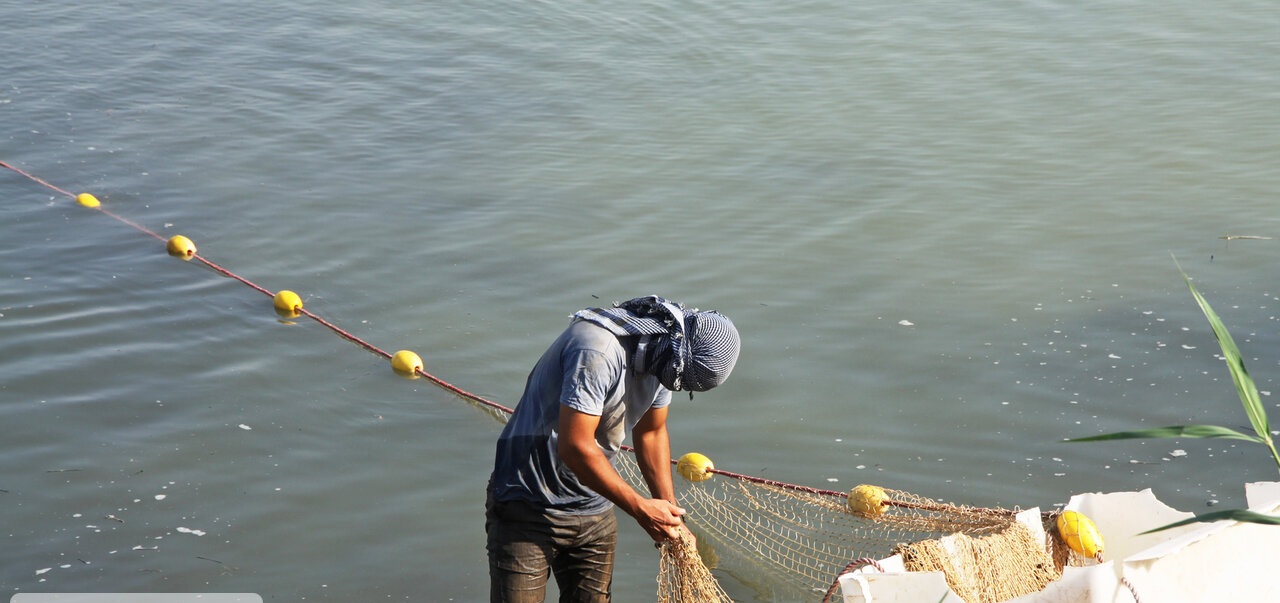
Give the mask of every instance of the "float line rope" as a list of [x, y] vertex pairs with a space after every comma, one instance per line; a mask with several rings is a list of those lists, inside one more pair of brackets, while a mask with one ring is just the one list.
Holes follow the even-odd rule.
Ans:
[[[370, 352], [389, 360], [393, 355], [345, 330], [304, 308], [297, 308], [299, 313], [308, 317], [345, 339], [356, 344]], [[509, 408], [457, 387], [417, 367], [416, 373], [448, 391], [465, 398], [508, 414], [514, 411]], [[269, 297], [274, 297], [275, 293], [194, 252], [191, 257], [221, 275], [231, 278]], [[77, 195], [44, 180], [1, 159], [0, 165], [49, 189], [75, 200]], [[112, 212], [100, 206], [88, 208], [95, 209], [112, 218], [160, 241], [166, 241], [164, 237], [140, 224]]]
[[[707, 467], [708, 472], [723, 475], [730, 478], [796, 491], [819, 495], [847, 498], [849, 493], [829, 490], [825, 490]], [[427, 372], [419, 367], [414, 369], [415, 374], [460, 397], [508, 415], [514, 413], [513, 409], [460, 388]], [[297, 308], [299, 312], [343, 338], [385, 359], [393, 358], [391, 354], [328, 321], [305, 308]], [[217, 273], [237, 281], [269, 297], [274, 297], [275, 293], [194, 252], [191, 257]], [[75, 200], [77, 195], [44, 180], [1, 159], [0, 167], [6, 168], [50, 190]], [[99, 206], [87, 208], [94, 209], [142, 233], [162, 241], [167, 240], [163, 236], [135, 222]], [[634, 447], [624, 445], [622, 449], [634, 452]], [[672, 459], [671, 464], [677, 464], [678, 460]]]
[[846, 498], [850, 495], [846, 492], [820, 489], [762, 478], [713, 468], [707, 468], [706, 471], [735, 479], [801, 492], [818, 495]]

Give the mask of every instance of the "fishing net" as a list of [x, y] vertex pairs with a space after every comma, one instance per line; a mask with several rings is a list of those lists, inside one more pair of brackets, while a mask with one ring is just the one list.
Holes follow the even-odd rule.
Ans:
[[687, 536], [664, 542], [662, 546], [658, 584], [658, 603], [679, 603], [688, 602], [711, 603], [732, 603], [732, 599], [720, 586], [703, 561], [693, 539]]
[[[1068, 557], [1061, 539], [1036, 536], [1016, 519], [1017, 511], [943, 503], [906, 492], [862, 485], [848, 493], [815, 489], [714, 470], [707, 461], [703, 467], [686, 467], [683, 458], [677, 468], [686, 480], [676, 480], [678, 498], [691, 528], [698, 535], [697, 550], [691, 542], [667, 543], [662, 550], [658, 597], [662, 603], [718, 602], [730, 600], [712, 572], [725, 572], [750, 585], [769, 584], [765, 597], [796, 596], [815, 601], [833, 596], [837, 576], [852, 568], [899, 553], [909, 571], [942, 571], [955, 592], [968, 603], [993, 603], [1040, 590], [1059, 575]], [[632, 455], [618, 455], [616, 465], [623, 476], [643, 490], [643, 481]]]

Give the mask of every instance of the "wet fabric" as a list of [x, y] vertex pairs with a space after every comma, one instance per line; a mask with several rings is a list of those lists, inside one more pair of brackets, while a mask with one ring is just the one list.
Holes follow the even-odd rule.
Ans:
[[611, 600], [611, 585], [617, 537], [617, 519], [613, 510], [591, 515], [554, 515], [522, 502], [495, 502], [490, 495], [486, 502], [486, 529], [491, 581], [490, 603], [543, 603], [548, 579], [553, 574], [561, 594], [560, 601], [578, 603], [607, 602]]

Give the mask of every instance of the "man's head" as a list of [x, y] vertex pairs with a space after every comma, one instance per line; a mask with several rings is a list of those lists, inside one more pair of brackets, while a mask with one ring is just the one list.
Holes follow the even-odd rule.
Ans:
[[[740, 338], [735, 326], [726, 316], [714, 311], [685, 313], [683, 337], [675, 334], [670, 335], [672, 357], [670, 362], [659, 364], [657, 374], [664, 386], [673, 391], [707, 391], [723, 383], [734, 368], [740, 351]], [[680, 354], [683, 358], [675, 359], [674, 354]]]
[[657, 376], [662, 384], [671, 391], [706, 391], [723, 383], [733, 369], [739, 355], [740, 341], [738, 331], [729, 319], [716, 311], [687, 310], [680, 304], [652, 295], [617, 303], [611, 308], [588, 308], [573, 314], [574, 320], [587, 320], [607, 329], [617, 336], [636, 336], [634, 363], [635, 370]]

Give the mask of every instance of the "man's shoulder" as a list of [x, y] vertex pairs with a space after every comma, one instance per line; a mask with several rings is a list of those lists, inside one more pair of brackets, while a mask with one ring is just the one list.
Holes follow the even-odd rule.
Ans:
[[622, 344], [618, 337], [608, 330], [591, 322], [579, 320], [574, 322], [566, 329], [564, 342], [566, 348], [574, 348], [590, 350], [608, 354], [620, 354], [623, 350]]

